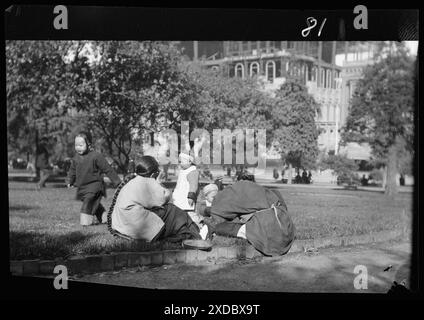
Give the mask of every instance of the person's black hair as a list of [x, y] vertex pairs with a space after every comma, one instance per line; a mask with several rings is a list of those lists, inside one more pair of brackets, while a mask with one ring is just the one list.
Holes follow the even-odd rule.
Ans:
[[254, 175], [250, 174], [246, 171], [242, 171], [237, 177], [237, 181], [245, 180], [255, 182], [255, 180]]
[[92, 149], [92, 144], [93, 142], [91, 133], [87, 131], [80, 131], [76, 136], [76, 137], [80, 137], [84, 139], [87, 145], [87, 151], [91, 149]]
[[154, 178], [156, 178], [159, 173], [159, 165], [155, 158], [151, 156], [142, 156], [140, 160], [136, 166], [135, 171], [136, 174], [139, 175], [143, 177], [152, 177], [153, 174]]
[[48, 138], [46, 137], [42, 137], [40, 140], [40, 142], [47, 143], [48, 142]]
[[131, 180], [138, 175], [145, 177], [151, 177], [156, 178], [159, 173], [159, 165], [155, 158], [148, 156], [143, 156], [140, 160], [136, 167], [135, 174], [128, 175], [121, 183], [117, 188], [114, 194], [107, 216], [108, 229], [111, 234], [118, 237], [129, 239], [129, 238], [122, 234], [112, 228], [112, 215], [117, 198], [122, 188]]

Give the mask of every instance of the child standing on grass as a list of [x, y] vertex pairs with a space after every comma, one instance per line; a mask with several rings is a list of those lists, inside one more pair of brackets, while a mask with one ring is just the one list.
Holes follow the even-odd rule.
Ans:
[[197, 225], [201, 226], [201, 219], [199, 215], [195, 212], [195, 205], [198, 194], [199, 184], [199, 171], [194, 163], [194, 157], [186, 153], [180, 153], [179, 157], [180, 165], [180, 170], [178, 176], [177, 183], [172, 195], [172, 202], [174, 205], [187, 212], [191, 218]]
[[115, 186], [118, 186], [121, 182], [120, 178], [106, 160], [103, 155], [93, 150], [92, 145], [92, 140], [91, 135], [87, 132], [81, 132], [75, 138], [75, 146], [76, 154], [72, 160], [68, 176], [68, 187], [77, 187], [76, 199], [83, 202], [80, 212], [80, 225], [87, 226], [95, 224], [95, 216], [99, 223], [107, 223], [107, 218], [104, 208], [101, 203], [101, 198], [106, 196], [106, 188], [103, 178], [103, 174], [107, 175]]

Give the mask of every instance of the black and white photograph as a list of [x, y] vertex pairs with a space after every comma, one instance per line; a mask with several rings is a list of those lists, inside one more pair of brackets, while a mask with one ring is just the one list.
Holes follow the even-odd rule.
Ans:
[[[8, 190], [9, 275], [15, 279], [44, 279], [54, 291], [72, 290], [74, 284], [150, 289], [204, 292], [367, 294], [409, 296], [417, 290], [413, 240], [418, 238], [416, 222], [417, 153], [418, 35], [389, 39], [382, 33], [380, 38], [325, 37], [328, 20], [305, 13], [294, 36], [265, 35], [217, 36], [210, 39], [167, 37], [128, 37], [70, 37], [72, 7], [49, 6], [51, 37], [18, 34], [10, 26], [11, 36], [5, 39], [6, 118]], [[160, 312], [165, 315], [192, 315], [208, 312], [256, 314], [259, 303], [201, 310], [170, 304]], [[363, 5], [356, 12], [351, 8], [351, 27], [367, 29], [374, 26]], [[6, 12], [10, 20], [28, 11], [30, 6], [12, 6]], [[412, 27], [418, 28], [418, 13]]]

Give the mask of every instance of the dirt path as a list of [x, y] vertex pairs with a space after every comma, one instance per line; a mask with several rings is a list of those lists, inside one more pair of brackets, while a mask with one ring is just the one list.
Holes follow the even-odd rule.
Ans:
[[[147, 288], [198, 290], [229, 290], [287, 292], [340, 292], [385, 293], [390, 287], [400, 266], [409, 262], [411, 249], [408, 243], [388, 243], [383, 245], [358, 246], [349, 248], [341, 248], [325, 249], [313, 254], [298, 254], [285, 256], [277, 258], [265, 258], [258, 261], [244, 262], [240, 261], [234, 262], [217, 261], [195, 265], [175, 265], [152, 268], [145, 267], [85, 276], [74, 280], [79, 281]], [[368, 290], [356, 290], [353, 285], [356, 275], [353, 271], [357, 265], [362, 265], [367, 268], [368, 276]], [[392, 266], [389, 270], [384, 271], [388, 266]]]

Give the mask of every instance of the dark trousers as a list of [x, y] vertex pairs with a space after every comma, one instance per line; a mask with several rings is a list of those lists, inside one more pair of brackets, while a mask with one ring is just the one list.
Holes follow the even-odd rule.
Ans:
[[40, 179], [38, 183], [38, 185], [41, 189], [41, 187], [45, 187], [45, 184], [47, 180], [50, 176], [51, 174], [50, 170], [44, 169], [39, 169], [40, 175]]
[[88, 193], [83, 196], [82, 201], [83, 203], [80, 212], [83, 213], [96, 216], [99, 222], [102, 222], [102, 215], [104, 211], [105, 213], [105, 209], [101, 203], [102, 194], [100, 193]]
[[209, 217], [204, 218], [205, 223], [206, 223], [211, 230], [211, 231], [216, 233], [218, 235], [229, 237], [237, 237], [237, 234], [243, 223], [241, 223], [239, 218], [237, 218], [231, 221], [228, 220], [219, 216], [213, 214]]
[[188, 214], [184, 211], [172, 204], [167, 204], [162, 207], [151, 208], [150, 210], [156, 213], [163, 221], [165, 225], [157, 236], [151, 241], [164, 239], [170, 242], [176, 242], [187, 239], [201, 239], [198, 226], [193, 222]]
[[224, 222], [217, 224], [215, 227], [215, 233], [218, 235], [230, 237], [237, 237], [238, 232], [241, 227], [244, 224], [239, 223], [229, 222]]

